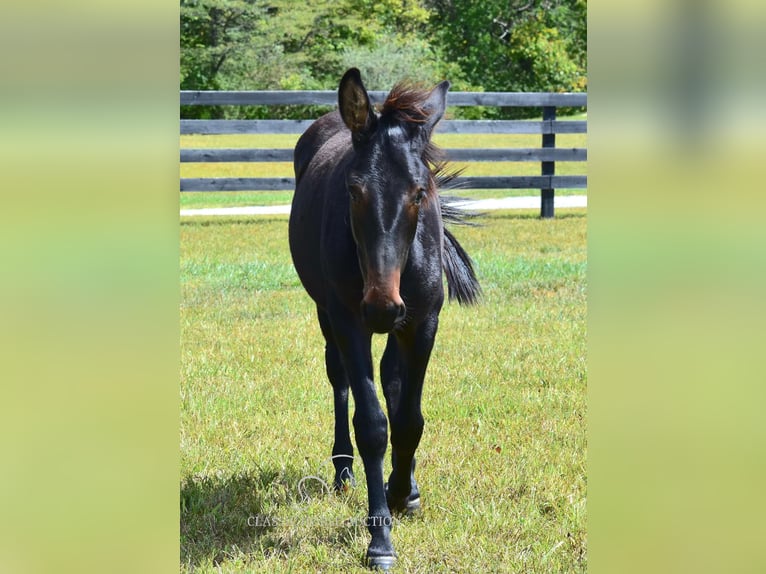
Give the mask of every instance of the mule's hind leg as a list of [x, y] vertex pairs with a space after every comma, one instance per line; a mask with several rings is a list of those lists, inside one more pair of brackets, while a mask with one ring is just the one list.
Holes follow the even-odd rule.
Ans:
[[329, 319], [324, 311], [318, 309], [319, 322], [326, 342], [325, 353], [326, 373], [333, 388], [335, 421], [334, 432], [334, 442], [332, 452], [335, 470], [334, 485], [335, 490], [343, 490], [346, 485], [354, 485], [353, 464], [353, 448], [350, 438], [349, 426], [348, 405], [349, 384], [348, 377], [342, 363], [340, 354], [331, 329]]
[[414, 474], [416, 462], [414, 456], [422, 435], [424, 424], [421, 409], [422, 387], [438, 324], [438, 313], [434, 313], [411, 331], [399, 332], [390, 335], [381, 364], [381, 376], [388, 409], [391, 428], [392, 460], [392, 471], [389, 477], [386, 495], [389, 506], [392, 510], [410, 512], [417, 510], [420, 506], [420, 495]]

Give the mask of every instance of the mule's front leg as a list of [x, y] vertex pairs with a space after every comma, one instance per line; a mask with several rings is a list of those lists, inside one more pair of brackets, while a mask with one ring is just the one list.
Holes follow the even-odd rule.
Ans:
[[368, 492], [369, 510], [367, 520], [368, 529], [371, 535], [371, 542], [368, 549], [367, 558], [370, 566], [382, 568], [386, 571], [395, 561], [395, 554], [390, 535], [392, 520], [385, 494], [383, 476], [383, 461], [388, 441], [387, 420], [376, 396], [372, 379], [367, 379], [352, 388], [356, 406], [353, 421], [357, 445], [365, 470]]
[[356, 317], [338, 310], [330, 315], [335, 337], [354, 397], [355, 409], [353, 420], [357, 447], [365, 469], [369, 506], [367, 524], [371, 539], [367, 554], [368, 566], [388, 570], [395, 562], [396, 556], [391, 539], [392, 520], [386, 499], [383, 476], [383, 461], [388, 442], [387, 420], [376, 394], [373, 377], [372, 361], [370, 348], [371, 334], [361, 325]]
[[420, 441], [424, 426], [421, 408], [422, 390], [427, 366], [433, 346], [438, 325], [438, 310], [425, 319], [422, 323], [408, 332], [400, 332], [390, 336], [383, 359], [381, 372], [391, 420], [392, 471], [389, 477], [387, 496], [389, 507], [393, 510], [410, 513], [420, 508], [420, 495], [414, 474], [415, 468], [415, 453]]

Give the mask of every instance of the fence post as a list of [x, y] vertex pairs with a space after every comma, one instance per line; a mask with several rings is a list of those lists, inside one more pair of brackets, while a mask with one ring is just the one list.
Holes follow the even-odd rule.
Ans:
[[[554, 189], [550, 188], [543, 188], [541, 191], [541, 207], [540, 218], [554, 218]], [[543, 161], [541, 164], [541, 176], [553, 176], [555, 173], [555, 161]], [[556, 118], [556, 107], [552, 106], [543, 106], [543, 122], [553, 122]], [[555, 148], [555, 133], [542, 133], [542, 148]]]

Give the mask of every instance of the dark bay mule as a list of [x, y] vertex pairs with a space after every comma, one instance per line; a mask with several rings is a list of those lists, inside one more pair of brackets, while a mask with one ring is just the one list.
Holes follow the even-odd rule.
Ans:
[[[449, 82], [442, 82], [429, 92], [399, 84], [390, 92], [380, 112], [374, 111], [357, 69], [347, 70], [339, 85], [339, 109], [316, 120], [299, 139], [294, 154], [296, 185], [289, 225], [289, 242], [294, 265], [307, 292], [316, 303], [320, 327], [326, 341], [326, 371], [334, 391], [335, 423], [334, 456], [336, 489], [353, 476], [348, 416], [348, 389], [352, 391], [356, 407], [353, 419], [356, 441], [365, 471], [369, 497], [368, 528], [372, 538], [367, 553], [368, 565], [386, 570], [394, 563], [396, 555], [391, 540], [391, 512], [417, 510], [421, 501], [414, 475], [416, 450], [422, 434], [421, 392], [444, 298], [442, 272], [446, 275], [449, 295], [462, 303], [474, 303], [480, 290], [468, 256], [442, 222], [461, 217], [443, 203], [438, 192], [440, 164], [436, 148], [431, 142], [431, 132], [444, 113]], [[379, 371], [391, 426], [392, 472], [384, 485], [383, 459], [387, 446], [387, 419], [376, 396], [371, 352], [372, 333], [388, 333]]]

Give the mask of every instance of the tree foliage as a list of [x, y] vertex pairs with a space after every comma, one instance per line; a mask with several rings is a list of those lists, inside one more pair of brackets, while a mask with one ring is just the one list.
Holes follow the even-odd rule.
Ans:
[[[497, 91], [581, 91], [586, 89], [586, 0], [303, 0], [181, 0], [181, 89], [194, 90], [235, 89], [335, 89], [346, 67], [359, 66], [370, 89], [386, 89], [401, 78], [409, 78], [431, 83], [447, 77], [457, 89]], [[261, 114], [260, 110], [202, 110], [189, 107], [181, 112], [188, 118], [203, 113], [220, 117], [224, 113], [249, 116]]]
[[[442, 46], [445, 56], [459, 65], [469, 83], [482, 86], [486, 91], [583, 91], [587, 88], [586, 55], [586, 0], [454, 0], [427, 0], [432, 15], [431, 23], [436, 35], [436, 41]], [[505, 110], [503, 115], [523, 114], [526, 110]]]

